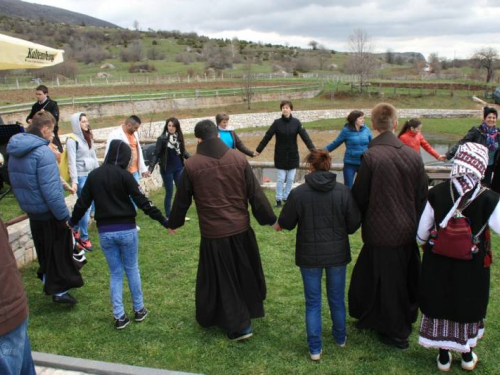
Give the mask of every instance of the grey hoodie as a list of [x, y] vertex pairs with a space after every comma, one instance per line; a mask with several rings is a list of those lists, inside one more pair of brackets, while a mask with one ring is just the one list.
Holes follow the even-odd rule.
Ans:
[[[76, 113], [71, 116], [71, 122], [73, 133], [76, 137], [77, 141], [69, 137], [66, 139], [66, 146], [68, 157], [68, 166], [72, 184], [78, 184], [78, 177], [87, 176], [93, 170], [99, 167], [94, 146], [90, 148], [89, 147], [84, 137], [83, 132], [80, 126], [80, 120], [81, 111], [80, 113]], [[76, 146], [78, 142], [78, 147]]]

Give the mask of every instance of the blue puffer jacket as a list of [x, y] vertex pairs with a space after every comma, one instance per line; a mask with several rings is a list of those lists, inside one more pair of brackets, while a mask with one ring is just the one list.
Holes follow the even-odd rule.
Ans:
[[58, 220], [69, 220], [69, 212], [66, 206], [57, 163], [54, 155], [48, 146], [48, 141], [34, 134], [26, 133], [21, 133], [12, 137], [7, 146], [7, 151], [10, 156], [8, 167], [12, 188], [22, 210], [26, 212], [31, 219], [38, 220], [46, 220], [54, 217]]
[[343, 162], [344, 164], [361, 165], [361, 157], [368, 147], [368, 145], [372, 139], [372, 134], [369, 128], [365, 125], [362, 126], [359, 131], [353, 130], [350, 129], [349, 124], [345, 124], [339, 136], [324, 148], [330, 152], [339, 147], [342, 143], [346, 142], [346, 149]]

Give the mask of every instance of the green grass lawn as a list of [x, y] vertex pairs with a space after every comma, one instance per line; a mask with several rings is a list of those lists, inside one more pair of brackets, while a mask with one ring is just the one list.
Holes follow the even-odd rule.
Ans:
[[[348, 318], [348, 339], [346, 348], [336, 346], [330, 332], [330, 319], [326, 303], [323, 308], [323, 359], [317, 364], [309, 360], [305, 333], [303, 288], [299, 270], [294, 264], [295, 232], [275, 232], [269, 227], [260, 227], [253, 219], [252, 224], [258, 239], [268, 290], [265, 306], [266, 317], [252, 321], [254, 336], [246, 342], [233, 343], [227, 340], [223, 332], [217, 328], [203, 329], [195, 322], [195, 283], [198, 259], [199, 233], [196, 211], [192, 207], [187, 215], [192, 219], [173, 236], [142, 213], [137, 214], [140, 227], [140, 265], [145, 303], [150, 312], [146, 320], [139, 324], [133, 322], [123, 331], [114, 330], [109, 293], [108, 271], [104, 257], [98, 245], [98, 236], [94, 226], [91, 231], [96, 250], [88, 255], [89, 262], [83, 269], [85, 286], [71, 293], [80, 301], [75, 307], [55, 305], [42, 291], [41, 282], [35, 277], [36, 263], [26, 268], [22, 272], [28, 295], [30, 308], [30, 323], [29, 332], [33, 350], [90, 359], [208, 374], [304, 374], [308, 373], [335, 374], [423, 374], [436, 373], [436, 351], [418, 347], [416, 333], [412, 333], [409, 351], [401, 351], [387, 347], [379, 343], [374, 333], [356, 330], [353, 319]], [[481, 340], [476, 352], [481, 360], [475, 372], [483, 374], [498, 373], [497, 359], [500, 354], [500, 335], [499, 324], [500, 312], [498, 264], [492, 266], [492, 285], [485, 339]], [[351, 239], [353, 261], [348, 268], [348, 282], [355, 261], [362, 245], [359, 230]], [[125, 285], [124, 299], [127, 313], [132, 314], [129, 292]], [[163, 189], [151, 196], [158, 206], [162, 207]], [[499, 237], [493, 236], [493, 252], [500, 246]], [[455, 361], [451, 373], [461, 373], [459, 362]], [[267, 191], [268, 198], [272, 201], [275, 193]], [[419, 330], [416, 322], [414, 329]]]

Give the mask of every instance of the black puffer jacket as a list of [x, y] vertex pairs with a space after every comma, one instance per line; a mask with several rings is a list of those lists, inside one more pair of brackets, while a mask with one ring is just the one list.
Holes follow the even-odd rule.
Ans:
[[[464, 137], [464, 138], [452, 147], [446, 154], [446, 158], [449, 160], [453, 158], [460, 145], [470, 142], [477, 143], [487, 147], [487, 135], [483, 131], [480, 125], [476, 127], [472, 127]], [[498, 162], [499, 154], [498, 150], [495, 154], [495, 159], [494, 163]], [[496, 141], [500, 143], [500, 132], [497, 136]]]
[[315, 147], [309, 136], [299, 120], [291, 116], [287, 118], [284, 116], [275, 120], [256, 149], [257, 152], [261, 153], [273, 136], [276, 135], [276, 141], [274, 159], [275, 167], [278, 169], [288, 170], [297, 168], [299, 165], [299, 155], [297, 141], [297, 134], [301, 137], [309, 150], [313, 150]]
[[279, 223], [282, 228], [292, 230], [298, 224], [296, 239], [296, 265], [300, 267], [313, 268], [319, 268], [345, 265], [351, 261], [350, 248], [348, 234], [352, 234], [359, 228], [361, 221], [361, 215], [350, 191], [346, 186], [336, 182], [336, 175], [330, 172], [317, 171], [306, 176], [306, 183], [292, 190], [279, 218]]

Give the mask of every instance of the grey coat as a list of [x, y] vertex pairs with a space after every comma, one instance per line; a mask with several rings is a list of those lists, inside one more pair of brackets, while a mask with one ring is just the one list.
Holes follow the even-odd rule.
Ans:
[[83, 132], [80, 126], [80, 120], [79, 120], [81, 113], [74, 113], [71, 118], [71, 122], [73, 133], [76, 137], [76, 141], [68, 136], [66, 142], [66, 146], [68, 157], [68, 166], [71, 179], [71, 183], [78, 184], [78, 177], [87, 176], [93, 170], [99, 167], [94, 146], [89, 147], [84, 137]]

